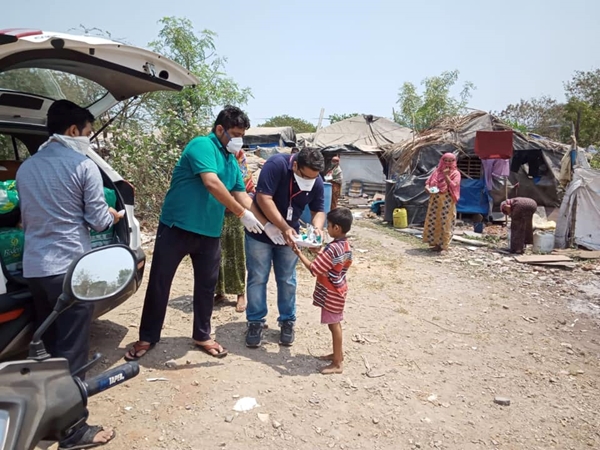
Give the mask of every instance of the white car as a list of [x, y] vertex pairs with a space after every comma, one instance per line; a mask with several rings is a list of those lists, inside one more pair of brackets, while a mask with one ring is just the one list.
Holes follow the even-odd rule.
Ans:
[[[13, 180], [22, 160], [35, 153], [40, 145], [47, 140], [46, 117], [48, 109], [55, 100], [65, 98], [89, 109], [94, 117], [98, 117], [120, 102], [145, 93], [155, 91], [179, 91], [185, 86], [197, 85], [198, 79], [181, 66], [157, 53], [102, 38], [23, 29], [0, 30], [0, 181]], [[8, 269], [2, 260], [2, 269], [7, 280], [5, 293], [0, 295], [0, 360], [13, 356], [26, 348], [32, 326], [32, 306], [31, 297], [23, 278]], [[117, 191], [117, 210], [126, 209], [126, 219], [115, 226], [114, 242], [128, 245], [137, 256], [137, 287], [141, 284], [146, 258], [141, 246], [140, 226], [134, 215], [134, 188], [95, 152], [90, 148], [86, 155], [100, 167], [106, 187]], [[128, 299], [120, 298], [109, 303], [101, 302], [95, 305], [95, 319]], [[0, 228], [15, 227], [19, 219], [18, 214], [0, 214]]]

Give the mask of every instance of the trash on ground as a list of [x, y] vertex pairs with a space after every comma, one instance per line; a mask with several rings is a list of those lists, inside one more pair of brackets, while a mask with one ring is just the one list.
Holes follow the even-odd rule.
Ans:
[[244, 397], [240, 399], [239, 399], [234, 406], [233, 409], [238, 412], [246, 412], [251, 410], [259, 406], [255, 398], [248, 397]]

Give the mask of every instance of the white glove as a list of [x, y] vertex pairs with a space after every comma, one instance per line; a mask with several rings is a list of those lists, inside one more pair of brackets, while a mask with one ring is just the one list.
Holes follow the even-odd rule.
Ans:
[[286, 245], [286, 242], [280, 229], [271, 223], [267, 223], [264, 227], [264, 231], [274, 244], [279, 245]]
[[262, 224], [258, 220], [252, 212], [246, 209], [240, 218], [242, 223], [247, 230], [252, 233], [262, 234], [264, 228]]

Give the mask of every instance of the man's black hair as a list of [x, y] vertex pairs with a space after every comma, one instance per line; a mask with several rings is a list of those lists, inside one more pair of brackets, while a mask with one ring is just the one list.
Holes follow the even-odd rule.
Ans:
[[57, 134], [64, 134], [69, 127], [75, 125], [81, 134], [88, 123], [92, 124], [95, 119], [88, 109], [83, 108], [68, 100], [57, 100], [49, 107], [47, 115], [47, 128], [50, 135]]
[[324, 158], [320, 150], [312, 148], [303, 148], [298, 154], [297, 159], [298, 169], [308, 168], [314, 171], [322, 172], [324, 170], [325, 166]]
[[353, 216], [351, 211], [347, 208], [343, 207], [337, 207], [329, 212], [327, 215], [327, 221], [334, 225], [339, 225], [344, 235], [350, 231], [353, 220]]
[[215, 121], [212, 131], [214, 132], [219, 124], [227, 131], [233, 128], [240, 128], [247, 130], [250, 126], [250, 121], [247, 115], [239, 108], [231, 105], [227, 105], [218, 115]]

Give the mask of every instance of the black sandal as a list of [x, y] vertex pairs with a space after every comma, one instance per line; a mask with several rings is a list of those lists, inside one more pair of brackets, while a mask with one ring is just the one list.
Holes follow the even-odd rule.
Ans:
[[115, 438], [116, 434], [115, 430], [113, 430], [112, 435], [107, 442], [95, 442], [93, 441], [97, 434], [103, 431], [105, 429], [101, 426], [89, 426], [86, 431], [78, 442], [72, 445], [64, 447], [59, 446], [59, 450], [80, 450], [93, 448], [105, 445], [112, 441]]

